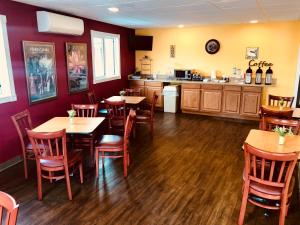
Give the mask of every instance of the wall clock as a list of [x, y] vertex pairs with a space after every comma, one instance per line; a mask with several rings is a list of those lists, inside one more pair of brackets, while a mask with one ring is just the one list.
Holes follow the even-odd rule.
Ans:
[[214, 54], [218, 52], [220, 48], [220, 44], [218, 40], [214, 39], [211, 39], [206, 43], [205, 48], [206, 52], [210, 54]]

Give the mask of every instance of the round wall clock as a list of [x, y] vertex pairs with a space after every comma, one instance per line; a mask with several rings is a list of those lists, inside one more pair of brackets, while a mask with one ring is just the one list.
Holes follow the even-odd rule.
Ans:
[[206, 43], [205, 48], [206, 52], [210, 54], [214, 54], [218, 52], [220, 48], [220, 44], [219, 41], [218, 41], [215, 39], [211, 39]]

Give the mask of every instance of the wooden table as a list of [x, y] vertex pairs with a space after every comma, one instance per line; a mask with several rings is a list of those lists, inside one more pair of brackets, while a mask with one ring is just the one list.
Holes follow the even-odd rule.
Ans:
[[[285, 144], [283, 145], [279, 145], [278, 142], [279, 137], [277, 133], [269, 131], [264, 131], [260, 130], [252, 129], [249, 133], [245, 141], [247, 143], [261, 150], [268, 151], [266, 152], [282, 153], [280, 154], [295, 152], [300, 152], [300, 136], [298, 135], [286, 136]], [[300, 154], [299, 156], [299, 161], [300, 159]]]
[[113, 96], [111, 97], [106, 100], [111, 101], [120, 101], [125, 100], [126, 105], [127, 104], [136, 105], [140, 103], [144, 100], [145, 100], [145, 97], [141, 96]]
[[70, 122], [69, 117], [55, 117], [33, 129], [33, 131], [38, 132], [52, 132], [64, 129], [66, 129], [66, 133], [71, 134], [89, 134], [95, 131], [98, 126], [104, 121], [105, 117], [94, 117], [90, 118], [84, 117], [74, 117], [73, 119], [73, 123]]

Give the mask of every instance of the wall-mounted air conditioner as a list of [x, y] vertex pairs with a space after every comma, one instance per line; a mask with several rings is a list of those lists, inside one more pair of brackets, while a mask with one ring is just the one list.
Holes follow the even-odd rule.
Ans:
[[71, 35], [82, 35], [84, 32], [84, 23], [82, 19], [66, 16], [48, 12], [46, 11], [37, 11], [37, 18], [38, 30], [39, 32], [52, 33], [64, 34]]

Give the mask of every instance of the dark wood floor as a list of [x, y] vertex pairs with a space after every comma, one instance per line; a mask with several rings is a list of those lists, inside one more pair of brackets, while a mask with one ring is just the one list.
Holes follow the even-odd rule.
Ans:
[[[72, 177], [73, 201], [69, 201], [67, 197], [65, 182], [61, 181], [51, 184], [47, 182], [43, 182], [44, 194], [43, 202], [37, 200], [35, 169], [34, 164], [31, 164], [31, 171], [29, 180], [25, 181], [23, 177], [22, 163], [0, 174], [0, 190], [10, 193], [20, 204], [18, 223], [26, 225], [57, 224], [73, 225], [77, 224], [88, 225], [96, 224], [129, 225], [139, 224], [144, 225], [198, 224], [203, 225], [232, 225], [237, 223], [238, 216], [241, 200], [241, 195], [243, 160], [243, 155], [240, 149], [242, 144], [250, 129], [257, 127], [257, 123], [248, 123], [193, 115], [169, 114], [158, 113], [156, 119], [155, 135], [153, 142], [142, 129], [138, 129], [136, 139], [131, 143], [132, 149], [133, 162], [129, 170], [129, 175], [127, 179], [122, 178], [122, 160], [105, 160], [105, 170], [101, 170], [99, 180], [95, 179], [95, 171], [86, 169], [85, 173], [84, 184], [80, 186], [78, 177]], [[273, 225], [278, 224], [278, 212], [271, 213], [269, 218], [263, 216], [264, 211], [248, 204], [245, 221], [246, 225]], [[293, 206], [287, 218], [286, 225], [300, 225], [300, 215], [299, 206]]]

